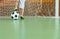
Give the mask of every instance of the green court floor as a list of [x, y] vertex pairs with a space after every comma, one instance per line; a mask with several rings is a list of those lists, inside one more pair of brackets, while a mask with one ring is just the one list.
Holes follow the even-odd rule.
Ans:
[[52, 18], [47, 18], [33, 17], [25, 17], [25, 19], [24, 20], [18, 19], [20, 20], [13, 20], [9, 18], [0, 18], [0, 39], [60, 39], [60, 19]]

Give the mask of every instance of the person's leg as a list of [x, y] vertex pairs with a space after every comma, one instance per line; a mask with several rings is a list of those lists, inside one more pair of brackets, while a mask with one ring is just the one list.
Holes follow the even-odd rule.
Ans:
[[19, 7], [20, 18], [23, 19], [24, 19], [23, 15], [24, 13], [24, 9], [20, 8]]
[[18, 1], [15, 1], [15, 6], [14, 11], [17, 11], [18, 9]]
[[16, 2], [15, 5], [15, 9], [19, 8], [18, 7], [18, 2]]
[[25, 0], [20, 0], [19, 7], [20, 18], [23, 19], [25, 18], [23, 16], [24, 12]]

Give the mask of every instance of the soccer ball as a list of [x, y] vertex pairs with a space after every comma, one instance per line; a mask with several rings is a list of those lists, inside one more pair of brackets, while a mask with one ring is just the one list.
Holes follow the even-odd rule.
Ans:
[[11, 13], [11, 18], [15, 20], [17, 20], [19, 17], [19, 13], [17, 11], [13, 11], [15, 12]]

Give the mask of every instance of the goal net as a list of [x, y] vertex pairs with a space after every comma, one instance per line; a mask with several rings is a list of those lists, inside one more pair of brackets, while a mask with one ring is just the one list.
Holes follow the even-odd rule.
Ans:
[[[58, 8], [57, 8], [58, 3], [57, 2], [58, 2], [58, 0], [26, 0], [26, 2], [25, 2], [25, 13], [24, 13], [24, 16], [58, 16]], [[11, 1], [11, 0], [9, 0], [7, 1], [7, 0], [0, 1], [0, 16], [5, 16], [8, 15], [9, 16], [12, 12], [14, 8], [15, 4], [16, 1]], [[9, 1], [10, 1], [10, 2]], [[57, 8], [57, 9], [56, 8]]]

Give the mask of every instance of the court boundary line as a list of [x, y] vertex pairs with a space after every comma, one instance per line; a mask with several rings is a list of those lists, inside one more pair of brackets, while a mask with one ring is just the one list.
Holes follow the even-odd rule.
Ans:
[[[36, 17], [43, 18], [57, 18], [54, 16], [49, 16], [51, 17], [47, 16], [23, 16], [26, 17], [32, 18], [30, 17], [38, 18]], [[11, 16], [0, 16], [0, 18], [11, 18]], [[20, 16], [19, 15], [19, 17], [20, 17]], [[60, 18], [60, 17], [59, 16], [59, 18]]]

